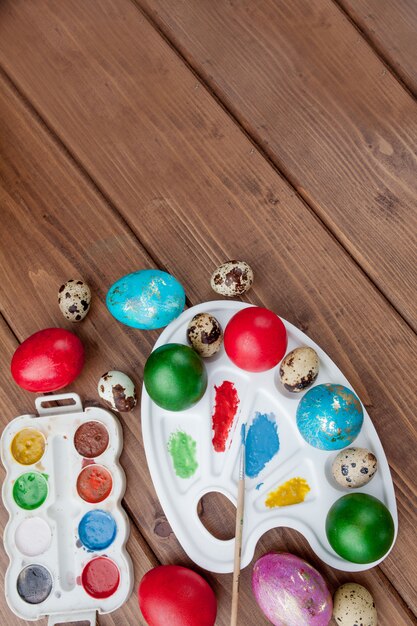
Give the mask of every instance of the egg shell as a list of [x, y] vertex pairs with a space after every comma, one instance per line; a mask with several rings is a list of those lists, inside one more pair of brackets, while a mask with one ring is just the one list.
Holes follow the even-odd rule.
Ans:
[[334, 595], [334, 605], [333, 616], [339, 626], [352, 626], [356, 624], [363, 626], [377, 626], [377, 613], [372, 595], [366, 588], [356, 583], [346, 583], [338, 588]]
[[332, 598], [323, 578], [317, 570], [305, 561], [290, 553], [268, 553], [256, 561], [252, 575], [252, 586], [255, 597], [262, 611], [274, 626], [328, 626], [332, 616]]
[[287, 348], [288, 341], [286, 328], [282, 321], [274, 312], [262, 307], [247, 307], [237, 312], [229, 321], [225, 329], [224, 338], [224, 345], [227, 355], [236, 366], [247, 371], [256, 372], [266, 371], [276, 366], [283, 357]]
[[363, 448], [356, 448], [352, 447], [345, 449], [338, 453], [333, 462], [332, 467], [332, 474], [336, 482], [341, 486], [347, 488], [358, 488], [367, 484], [373, 477], [377, 470], [377, 460], [374, 454], [368, 450]]
[[181, 284], [171, 275], [160, 270], [150, 269], [135, 272], [122, 277], [111, 286], [107, 294], [106, 303], [109, 312], [120, 322], [129, 326], [146, 330], [156, 329], [166, 326], [183, 311], [185, 304], [185, 293]]
[[288, 391], [298, 393], [311, 386], [315, 381], [319, 372], [319, 359], [315, 350], [309, 347], [299, 347], [288, 353], [284, 358], [280, 366], [280, 378], [283, 385]]
[[253, 283], [254, 278], [252, 268], [244, 261], [231, 260], [219, 266], [213, 273], [211, 277], [211, 287], [218, 294], [231, 297], [242, 295], [250, 289]]
[[91, 292], [89, 287], [83, 280], [78, 280], [70, 279], [59, 288], [58, 297], [58, 301], [59, 307], [65, 318], [73, 322], [78, 322], [83, 320], [89, 311], [91, 302]]
[[120, 412], [129, 412], [135, 407], [137, 400], [135, 386], [132, 380], [124, 373], [120, 371], [111, 370], [105, 373], [100, 379], [98, 385], [98, 392], [100, 397], [114, 410]]
[[84, 365], [84, 348], [79, 338], [71, 332], [61, 328], [50, 328], [36, 332], [29, 337], [16, 349], [11, 362], [11, 372], [16, 384], [29, 391], [38, 393], [56, 391], [72, 383], [81, 372]]
[[298, 404], [296, 415], [297, 425], [300, 433], [307, 442], [314, 447], [325, 450], [338, 450], [352, 443], [359, 433], [363, 422], [363, 410], [360, 401], [353, 391], [342, 385], [328, 383], [315, 386], [306, 392]]
[[207, 313], [198, 313], [193, 317], [188, 326], [187, 333], [188, 340], [192, 347], [200, 356], [205, 358], [210, 357], [219, 351], [223, 341], [223, 332], [219, 323], [215, 317]]
[[393, 544], [395, 533], [394, 521], [389, 510], [381, 500], [365, 493], [355, 492], [344, 495], [334, 502], [328, 511], [325, 524], [326, 536], [331, 546], [337, 554], [348, 561], [355, 563], [373, 563], [386, 556]]
[[181, 344], [173, 343], [160, 346], [151, 353], [145, 365], [143, 379], [146, 390], [150, 397], [158, 406], [171, 411], [179, 411], [188, 409], [200, 400], [206, 391], [208, 378], [204, 362], [200, 356], [188, 346]]
[[217, 602], [213, 591], [209, 585], [199, 574], [185, 567], [173, 565], [163, 565], [150, 570], [141, 580], [138, 591], [139, 605], [148, 626], [214, 626], [217, 612]]

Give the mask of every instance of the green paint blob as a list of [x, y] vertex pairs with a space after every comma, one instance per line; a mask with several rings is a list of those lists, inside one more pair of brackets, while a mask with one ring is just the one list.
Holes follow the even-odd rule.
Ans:
[[189, 478], [194, 474], [198, 466], [196, 459], [196, 441], [189, 435], [179, 430], [178, 432], [171, 434], [168, 444], [168, 450], [172, 458], [173, 463], [176, 475], [182, 478]]
[[13, 488], [13, 497], [18, 506], [26, 510], [33, 510], [41, 506], [46, 499], [48, 492], [47, 480], [43, 474], [36, 472], [30, 472], [21, 475], [15, 482]]

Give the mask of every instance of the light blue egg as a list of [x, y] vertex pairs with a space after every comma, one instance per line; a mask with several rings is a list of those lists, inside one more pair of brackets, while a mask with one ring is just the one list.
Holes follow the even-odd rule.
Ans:
[[314, 447], [325, 450], [338, 450], [352, 443], [359, 433], [363, 422], [363, 410], [359, 399], [351, 390], [342, 385], [328, 383], [315, 386], [307, 392], [299, 402], [296, 415], [297, 425], [302, 436], [308, 443]]
[[106, 301], [107, 308], [114, 317], [122, 323], [132, 327], [148, 330], [160, 328], [167, 325], [183, 311], [185, 304], [185, 293], [181, 284], [171, 275], [159, 270], [151, 269], [138, 271], [127, 275], [121, 278], [112, 285], [107, 294]]

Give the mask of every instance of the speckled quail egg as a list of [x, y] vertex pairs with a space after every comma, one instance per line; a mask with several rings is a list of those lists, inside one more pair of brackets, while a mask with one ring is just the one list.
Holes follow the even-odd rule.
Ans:
[[58, 297], [58, 301], [59, 307], [65, 318], [73, 322], [78, 322], [84, 319], [89, 310], [91, 301], [91, 294], [89, 286], [81, 280], [70, 279], [59, 288]]
[[219, 266], [213, 273], [211, 277], [211, 286], [214, 291], [221, 295], [232, 297], [238, 296], [243, 294], [249, 290], [253, 283], [254, 278], [252, 268], [244, 261], [231, 260]]
[[366, 626], [377, 626], [377, 613], [372, 595], [366, 588], [356, 583], [346, 583], [338, 588], [334, 594], [333, 603], [333, 616], [339, 626], [353, 626], [357, 625]]
[[100, 379], [98, 385], [98, 392], [100, 397], [114, 410], [121, 412], [129, 412], [135, 407], [137, 400], [135, 387], [133, 382], [127, 375], [120, 371], [116, 371], [112, 370], [105, 373]]
[[222, 329], [217, 319], [213, 316], [207, 313], [198, 313], [193, 317], [188, 326], [187, 333], [188, 340], [194, 350], [202, 357], [210, 357], [217, 353], [221, 346], [223, 339], [223, 334]]
[[337, 483], [343, 487], [352, 488], [358, 488], [363, 486], [371, 480], [377, 471], [377, 460], [374, 454], [367, 449], [361, 448], [350, 447], [339, 452], [335, 458], [332, 465], [332, 474]]
[[300, 392], [312, 385], [318, 376], [319, 370], [319, 359], [315, 350], [309, 347], [300, 347], [293, 350], [286, 355], [283, 360], [280, 367], [280, 378], [283, 385], [288, 391], [296, 393]]

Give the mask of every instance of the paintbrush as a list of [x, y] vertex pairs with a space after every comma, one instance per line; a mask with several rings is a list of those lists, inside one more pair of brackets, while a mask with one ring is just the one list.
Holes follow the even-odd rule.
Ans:
[[234, 563], [234, 567], [232, 589], [232, 601], [230, 626], [236, 626], [237, 622], [238, 604], [240, 573], [243, 529], [244, 513], [245, 479], [245, 452], [246, 430], [246, 424], [242, 424], [240, 453], [239, 468], [238, 491], [236, 513], [235, 540]]

